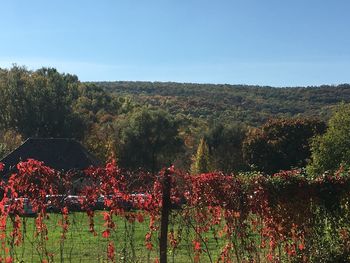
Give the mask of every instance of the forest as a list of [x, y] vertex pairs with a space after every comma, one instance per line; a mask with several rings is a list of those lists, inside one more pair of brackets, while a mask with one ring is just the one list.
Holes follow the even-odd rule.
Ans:
[[334, 86], [326, 85], [322, 86], [302, 87], [293, 87], [277, 88], [265, 86], [229, 85], [222, 85], [161, 82], [133, 82], [100, 82], [90, 83], [102, 88], [110, 93], [125, 96], [132, 96], [138, 103], [156, 106], [166, 110], [173, 114], [182, 114], [196, 118], [208, 120], [215, 120], [225, 122], [243, 123], [253, 126], [257, 126], [263, 124], [270, 118], [286, 118], [298, 116], [303, 117], [308, 117], [312, 116], [320, 118], [324, 120], [329, 117], [331, 107], [340, 102], [350, 102], [350, 85], [346, 84]]
[[[28, 261], [34, 262], [80, 262], [88, 260], [103, 262], [338, 262], [350, 262], [349, 200], [350, 178], [350, 122], [349, 85], [281, 88], [250, 86], [137, 82], [81, 82], [76, 75], [61, 73], [53, 68], [43, 68], [33, 71], [16, 65], [9, 69], [0, 69], [0, 158], [12, 151], [28, 137], [53, 138], [75, 138], [106, 165], [81, 171], [86, 183], [72, 196], [74, 173], [54, 170], [39, 160], [23, 160], [17, 164], [17, 171], [0, 181], [2, 197], [0, 201], [0, 262]], [[25, 215], [23, 206], [30, 204], [33, 213], [32, 218]], [[6, 170], [0, 160], [0, 172]]]
[[[130, 170], [142, 170], [154, 173], [166, 166], [173, 164], [184, 171], [195, 172], [222, 171], [226, 173], [257, 171], [269, 174], [293, 168], [304, 168], [309, 164], [311, 170], [322, 172], [328, 169], [313, 168], [323, 146], [323, 142], [331, 131], [332, 126], [340, 124], [327, 121], [347, 111], [348, 107], [346, 103], [350, 101], [350, 85], [346, 84], [335, 86], [274, 88], [258, 86], [147, 82], [81, 82], [76, 75], [61, 73], [53, 68], [42, 68], [34, 71], [15, 65], [10, 69], [0, 69], [0, 156], [4, 156], [15, 148], [28, 137], [63, 137], [74, 138], [84, 145], [103, 162], [112, 157], [116, 159], [120, 167]], [[342, 160], [330, 167], [335, 170], [346, 159]]]

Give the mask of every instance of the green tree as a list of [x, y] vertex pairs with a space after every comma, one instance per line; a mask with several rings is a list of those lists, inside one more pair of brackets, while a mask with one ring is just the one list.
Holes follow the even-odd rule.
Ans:
[[163, 167], [168, 166], [174, 162], [177, 155], [183, 151], [183, 141], [179, 136], [179, 127], [178, 123], [171, 115], [164, 111], [160, 110], [142, 108], [126, 116], [124, 120], [118, 123], [119, 127], [118, 138], [116, 139], [117, 145], [116, 147], [119, 165], [122, 167], [133, 170], [140, 168], [155, 173]]
[[314, 136], [323, 133], [325, 129], [325, 124], [319, 120], [311, 119], [277, 119], [268, 122], [260, 128], [251, 130], [248, 134], [243, 145], [243, 150], [244, 158], [249, 165], [253, 166], [260, 171], [270, 174], [282, 170], [286, 170], [298, 167], [305, 167], [307, 161], [310, 157], [311, 153], [310, 148], [310, 139]]
[[90, 124], [96, 123], [104, 120], [108, 116], [115, 116], [121, 113], [125, 113], [131, 111], [132, 107], [132, 101], [128, 98], [121, 97], [107, 92], [102, 88], [90, 83], [84, 84], [79, 84], [78, 91], [75, 97], [74, 109], [79, 115], [84, 116], [84, 119]]
[[321, 174], [326, 171], [335, 171], [341, 164], [350, 165], [350, 104], [342, 104], [335, 108], [332, 116], [329, 121], [327, 129], [325, 133], [314, 138], [312, 142], [311, 150], [312, 152], [311, 161], [307, 168], [308, 173], [315, 176]]
[[191, 166], [191, 173], [194, 174], [206, 173], [212, 171], [213, 167], [209, 151], [209, 148], [204, 138], [201, 138], [200, 142], [198, 146], [197, 152], [194, 158], [193, 162]]
[[214, 126], [207, 132], [205, 136], [205, 140], [209, 146], [209, 150], [212, 161], [213, 169], [222, 171], [226, 173], [242, 171], [247, 169], [246, 165], [243, 158], [242, 146], [245, 138], [246, 129], [241, 126], [233, 125], [224, 125], [220, 123]]
[[65, 74], [60, 74], [56, 69], [50, 68], [43, 68], [33, 72], [29, 71], [22, 67], [14, 66], [11, 70], [0, 70], [0, 128], [5, 129], [11, 129], [19, 133], [24, 137], [70, 137], [81, 138], [85, 129], [83, 124], [79, 116], [73, 112], [72, 106], [73, 102], [73, 95], [77, 89], [79, 82], [76, 76]]
[[116, 145], [114, 141], [114, 128], [111, 122], [104, 123], [96, 123], [92, 124], [88, 132], [84, 138], [82, 142], [86, 148], [96, 156], [99, 160], [103, 162], [107, 162], [111, 158], [115, 158], [115, 149]]

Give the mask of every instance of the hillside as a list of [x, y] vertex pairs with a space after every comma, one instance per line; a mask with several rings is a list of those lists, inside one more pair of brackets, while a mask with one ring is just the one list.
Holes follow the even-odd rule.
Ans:
[[147, 104], [164, 108], [175, 114], [182, 114], [197, 118], [220, 120], [236, 122], [243, 122], [252, 125], [259, 125], [263, 123], [268, 119], [272, 117], [312, 116], [318, 117], [322, 119], [328, 119], [332, 107], [341, 102], [350, 102], [350, 85], [346, 84], [335, 86], [326, 85], [317, 87], [297, 87], [279, 88], [258, 86], [236, 85], [193, 84], [189, 83], [157, 82], [131, 82], [119, 81], [117, 82], [94, 82], [97, 86], [102, 87], [109, 92], [125, 96], [132, 96], [139, 104]]

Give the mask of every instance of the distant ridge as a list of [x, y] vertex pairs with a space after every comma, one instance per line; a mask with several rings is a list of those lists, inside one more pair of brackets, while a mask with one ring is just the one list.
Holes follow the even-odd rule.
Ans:
[[207, 84], [164, 82], [122, 81], [116, 81], [114, 82], [88, 82], [87, 85], [97, 85], [110, 93], [122, 96], [131, 96], [138, 104], [160, 107], [174, 114], [182, 114], [194, 118], [219, 121], [244, 123], [255, 126], [263, 123], [270, 118], [280, 118], [301, 116], [304, 117], [314, 117], [326, 120], [329, 118], [331, 110], [334, 106], [342, 102], [350, 102], [350, 84], [278, 88], [267, 86], [237, 85], [221, 84]]

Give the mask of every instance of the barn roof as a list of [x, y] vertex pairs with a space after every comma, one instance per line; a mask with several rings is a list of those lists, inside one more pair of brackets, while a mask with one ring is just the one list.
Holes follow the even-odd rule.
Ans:
[[60, 171], [66, 171], [74, 169], [77, 170], [82, 170], [91, 166], [99, 166], [100, 162], [91, 154], [78, 142], [73, 139], [61, 138], [29, 138], [21, 145], [16, 149], [10, 153], [0, 161], [5, 165], [5, 169], [2, 174], [6, 174], [14, 169], [18, 162], [27, 160], [28, 159], [33, 159], [43, 161], [45, 165]]

